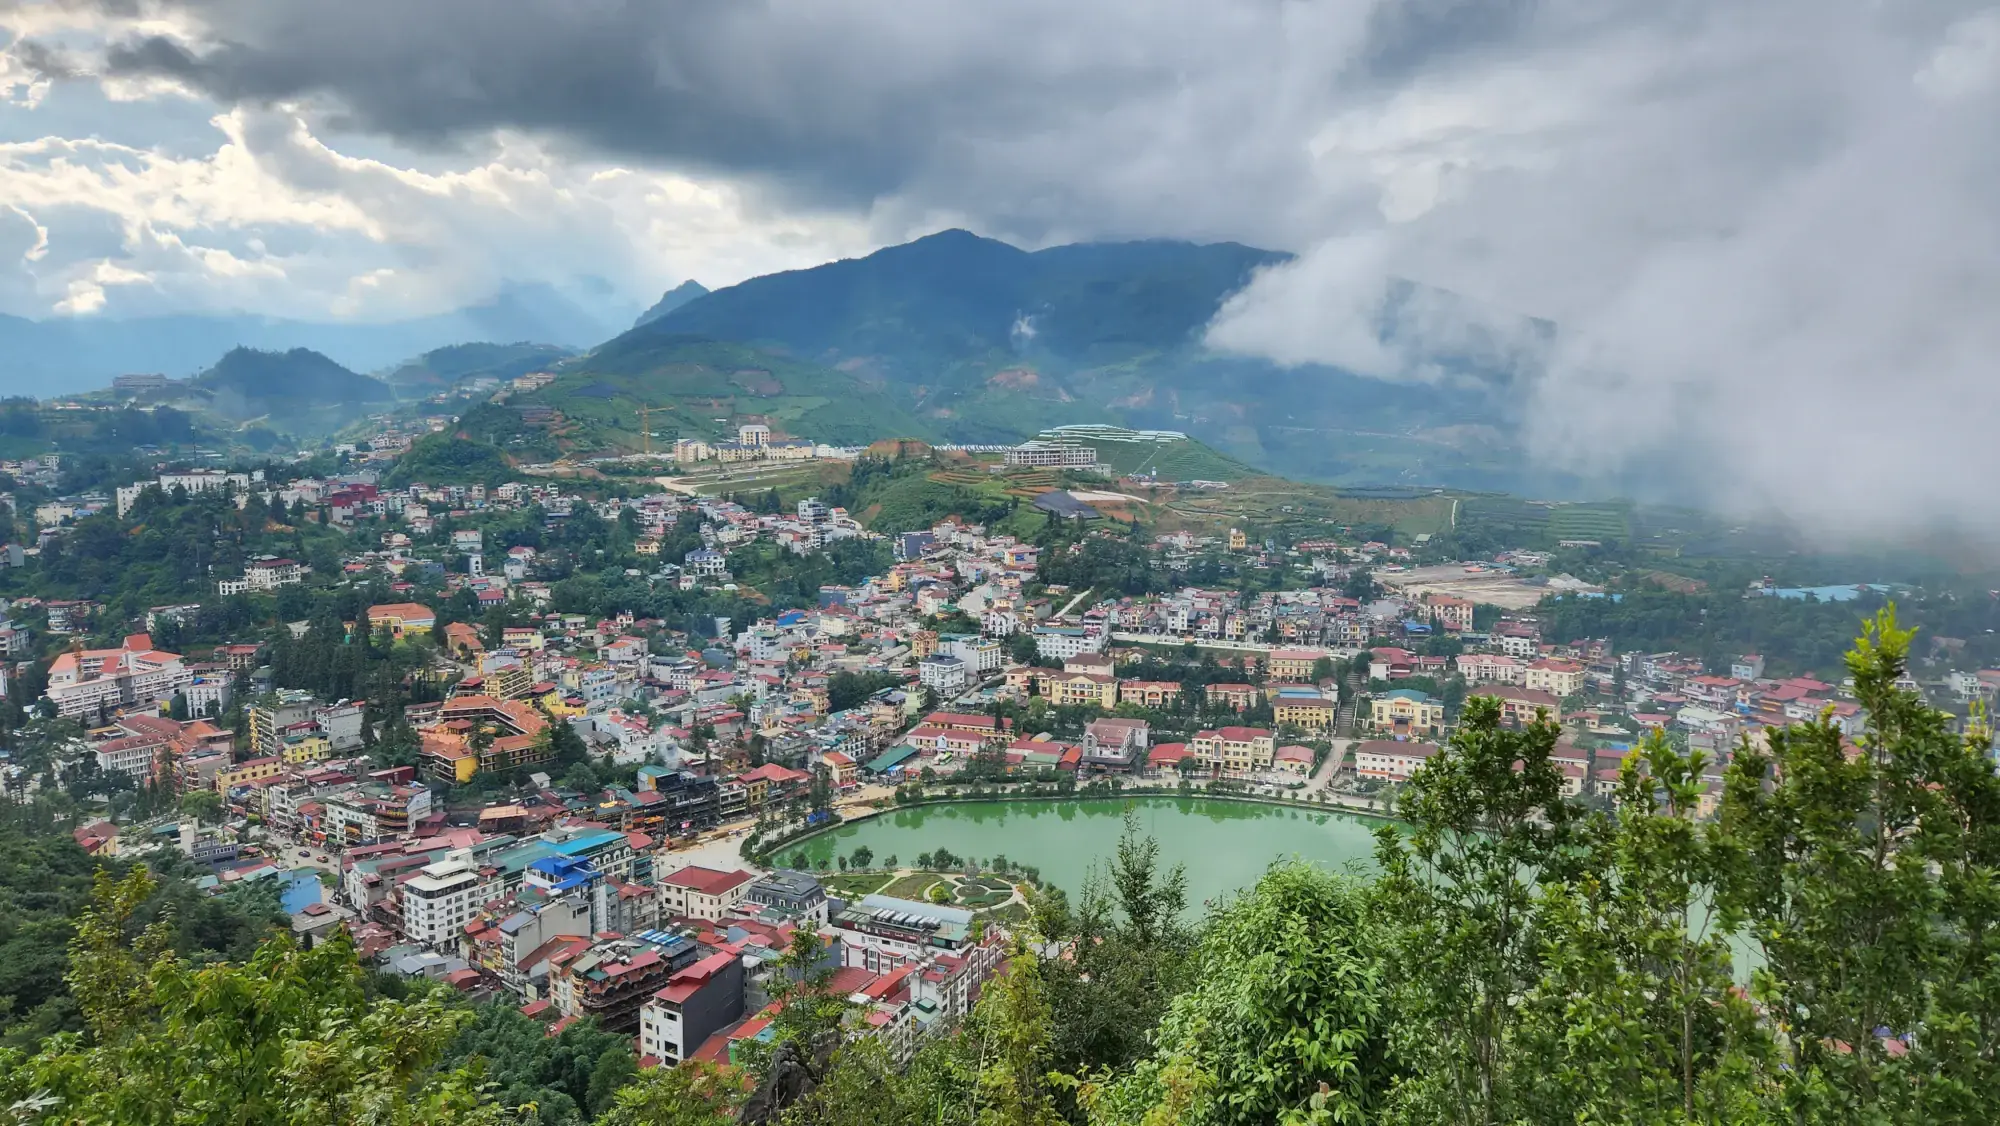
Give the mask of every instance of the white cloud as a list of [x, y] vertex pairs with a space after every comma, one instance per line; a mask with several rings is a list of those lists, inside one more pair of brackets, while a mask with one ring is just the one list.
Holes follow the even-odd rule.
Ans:
[[[1531, 451], [1540, 461], [1591, 476], [1634, 465], [1667, 466], [1732, 508], [1781, 510], [1829, 527], [1967, 512], [1966, 483], [2000, 475], [2000, 383], [1991, 376], [2000, 329], [2000, 210], [1990, 189], [2000, 165], [1999, 17], [1989, 11], [1941, 29], [1903, 23], [1901, 12], [1836, 4], [1813, 7], [1810, 37], [1778, 7], [1742, 6], [1649, 30], [1558, 39], [1530, 55], [1478, 60], [1345, 114], [1318, 137], [1315, 158], [1373, 186], [1381, 216], [1366, 232], [1329, 238], [1232, 299], [1211, 328], [1211, 343], [1292, 363], [1325, 362], [1386, 378], [1435, 378], [1434, 353], [1466, 333], [1508, 349], [1520, 316], [1548, 317], [1562, 327], [1555, 350], [1522, 349], [1535, 380], [1522, 414]], [[1420, 349], [1400, 349], [1379, 338], [1380, 277], [1396, 274], [1473, 299], [1440, 307]]]
[[[29, 264], [46, 306], [6, 310], [17, 313], [221, 308], [310, 318], [397, 319], [445, 310], [488, 295], [506, 281], [596, 275], [631, 295], [648, 294], [690, 276], [721, 285], [758, 273], [810, 264], [870, 246], [859, 220], [829, 216], [757, 214], [753, 201], [725, 183], [563, 159], [527, 137], [500, 136], [489, 159], [456, 170], [432, 172], [344, 154], [320, 139], [291, 110], [236, 108], [213, 118], [218, 141], [213, 151], [186, 159], [97, 140], [50, 137], [0, 145], [0, 195], [24, 216], [36, 216], [41, 238]], [[101, 268], [107, 264], [151, 280], [147, 293], [105, 295]], [[115, 252], [65, 233], [107, 223], [121, 231]]]

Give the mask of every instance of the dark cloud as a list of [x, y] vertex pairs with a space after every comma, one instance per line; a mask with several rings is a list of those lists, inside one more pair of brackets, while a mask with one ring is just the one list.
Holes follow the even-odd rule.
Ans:
[[[2000, 209], [1991, 190], [2000, 151], [2000, 0], [994, 0], [960, 5], [878, 0], [149, 0], [141, 38], [116, 30], [89, 68], [125, 78], [173, 79], [226, 106], [297, 106], [310, 123], [445, 152], [521, 132], [558, 151], [694, 173], [754, 191], [758, 217], [856, 215], [879, 242], [954, 224], [1025, 241], [1140, 236], [1231, 238], [1303, 253], [1241, 294], [1212, 329], [1212, 343], [1292, 362], [1336, 362], [1389, 379], [1433, 379], [1441, 368], [1424, 346], [1384, 348], [1373, 327], [1393, 276], [1461, 298], [1404, 309], [1430, 342], [1543, 368], [1526, 407], [1538, 455], [1575, 469], [1681, 455], [1761, 505], [1805, 495], [1904, 500], [1920, 515], [1960, 503], [1963, 482], [2000, 474], [2000, 389], [1987, 373], [2000, 343]], [[353, 170], [305, 145], [289, 146], [289, 109], [245, 127], [266, 166], [298, 184], [350, 183]], [[1921, 437], [1886, 444], [1903, 469], [1881, 476], [1830, 439], [1871, 418], [1886, 386], [1911, 393], [1901, 415]], [[1525, 314], [1561, 326], [1552, 348], [1509, 330]]]
[[28, 71], [40, 77], [55, 80], [66, 80], [78, 77], [84, 72], [69, 53], [53, 45], [31, 40], [27, 40], [15, 45], [10, 52]]
[[1232, 235], [1278, 241], [1367, 202], [1315, 182], [1304, 142], [1349, 91], [1529, 32], [1541, 5], [1524, 0], [1256, 0], [1218, 5], [1210, 0], [1031, 0], [971, 5], [913, 5], [897, 0], [670, 0], [642, 5], [595, 0], [425, 0], [181, 0], [154, 10], [188, 27], [186, 35], [119, 39], [103, 59], [108, 74], [174, 79], [225, 103], [310, 102], [330, 125], [443, 147], [499, 129], [528, 130], [593, 153], [756, 179], [793, 201], [959, 212], [1001, 231], [1031, 238], [1094, 233]]

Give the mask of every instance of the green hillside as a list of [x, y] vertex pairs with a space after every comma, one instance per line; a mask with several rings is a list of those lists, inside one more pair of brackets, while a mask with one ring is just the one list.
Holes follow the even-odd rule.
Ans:
[[1560, 540], [1595, 540], [1605, 543], [1625, 543], [1632, 538], [1630, 505], [1615, 503], [1587, 504], [1554, 504], [1504, 496], [1476, 496], [1461, 501], [1458, 526], [1461, 534], [1481, 543], [1488, 541], [1551, 548]]
[[221, 421], [238, 425], [254, 423], [272, 430], [302, 436], [327, 435], [371, 412], [393, 403], [395, 395], [386, 382], [353, 372], [322, 354], [302, 347], [278, 353], [240, 347], [227, 352], [218, 362], [185, 385], [177, 385], [168, 392], [177, 407], [195, 410]]
[[837, 445], [863, 445], [882, 438], [903, 436], [935, 441], [939, 432], [883, 391], [846, 372], [794, 360], [746, 345], [682, 336], [627, 333], [567, 368], [549, 387], [509, 400], [515, 411], [544, 405], [561, 413], [560, 431], [575, 449], [639, 449], [642, 443], [639, 407], [653, 408], [650, 419], [655, 448], [679, 437], [733, 438], [739, 424], [766, 422], [777, 434]]
[[700, 296], [626, 333], [601, 350], [615, 353], [679, 335], [745, 343], [863, 378], [954, 443], [1010, 443], [1052, 426], [1085, 422], [1184, 431], [1226, 458], [1295, 479], [1342, 484], [1406, 483], [1554, 495], [1576, 491], [1578, 483], [1535, 470], [1520, 450], [1513, 383], [1533, 361], [1535, 346], [1502, 347], [1515, 339], [1547, 342], [1553, 327], [1521, 319], [1518, 328], [1448, 353], [1429, 340], [1433, 313], [1475, 323], [1510, 321], [1450, 294], [1403, 283], [1386, 291], [1378, 321], [1383, 343], [1451, 376], [1448, 380], [1381, 380], [1321, 365], [1284, 365], [1207, 348], [1205, 331], [1229, 296], [1290, 255], [1241, 245], [1159, 241], [1061, 246], [1033, 252], [953, 229], [859, 258], [757, 278]]
[[387, 376], [388, 381], [400, 389], [430, 391], [443, 389], [463, 380], [486, 377], [508, 380], [532, 372], [545, 370], [573, 355], [574, 351], [560, 346], [527, 342], [508, 344], [479, 342], [447, 346], [427, 352], [399, 366]]
[[1149, 438], [1137, 431], [1105, 426], [1085, 431], [1043, 431], [1041, 438], [1072, 441], [1096, 450], [1101, 463], [1109, 466], [1120, 476], [1153, 476], [1166, 483], [1195, 480], [1233, 481], [1260, 475], [1260, 471], [1190, 438]]

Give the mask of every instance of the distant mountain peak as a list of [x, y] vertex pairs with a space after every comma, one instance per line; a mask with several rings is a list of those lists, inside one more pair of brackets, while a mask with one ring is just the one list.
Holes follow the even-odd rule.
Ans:
[[690, 279], [669, 290], [652, 306], [642, 313], [633, 323], [634, 329], [665, 316], [694, 300], [707, 295], [711, 291], [696, 280]]

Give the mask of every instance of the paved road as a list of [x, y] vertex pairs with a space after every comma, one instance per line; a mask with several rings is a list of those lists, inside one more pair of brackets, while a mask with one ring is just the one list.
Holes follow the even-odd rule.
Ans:
[[1331, 739], [1331, 750], [1314, 774], [1307, 787], [1308, 792], [1325, 790], [1345, 760], [1350, 748], [1358, 740], [1341, 738]]

